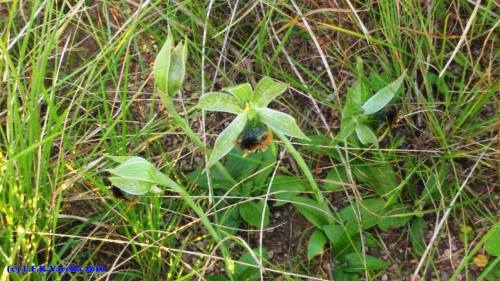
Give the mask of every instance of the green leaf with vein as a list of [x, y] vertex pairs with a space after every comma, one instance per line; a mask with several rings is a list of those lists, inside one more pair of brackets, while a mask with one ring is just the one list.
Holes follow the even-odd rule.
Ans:
[[167, 38], [156, 58], [154, 63], [153, 70], [155, 84], [162, 93], [167, 94], [168, 88], [168, 81], [169, 71], [171, 59], [171, 50], [173, 46], [173, 40], [172, 36], [170, 32], [168, 32]]
[[399, 78], [380, 90], [363, 104], [362, 108], [363, 108], [365, 114], [372, 114], [377, 112], [380, 110], [390, 102], [397, 92], [402, 84], [405, 74], [404, 72]]
[[278, 82], [268, 77], [263, 77], [257, 84], [255, 90], [254, 96], [255, 104], [259, 107], [267, 107], [271, 101], [281, 94], [286, 90], [288, 86], [286, 84]]
[[149, 191], [153, 191], [152, 186], [153, 188], [154, 184], [149, 182], [142, 181], [119, 177], [109, 177], [108, 179], [110, 180], [112, 185], [129, 194], [134, 195], [143, 195], [149, 192]]
[[236, 114], [242, 113], [243, 109], [239, 106], [239, 102], [237, 98], [228, 94], [217, 92], [212, 92], [204, 95], [200, 98], [197, 107], [205, 110], [212, 111], [224, 112]]
[[323, 254], [325, 246], [327, 239], [323, 232], [319, 230], [315, 230], [311, 236], [308, 243], [307, 250], [307, 254], [308, 260], [310, 260], [316, 256], [319, 255]]
[[302, 132], [296, 123], [295, 119], [289, 115], [272, 109], [267, 108], [263, 108], [257, 111], [261, 121], [267, 125], [272, 129], [283, 134], [288, 136], [306, 140], [309, 140], [307, 136]]
[[210, 156], [207, 166], [207, 168], [213, 165], [228, 153], [229, 153], [234, 146], [237, 139], [240, 134], [243, 130], [247, 121], [247, 113], [242, 113], [237, 116], [221, 133], [217, 139], [215, 143], [214, 148]]
[[236, 86], [225, 88], [223, 90], [230, 93], [237, 98], [240, 102], [242, 104], [251, 100], [252, 100], [253, 96], [253, 91], [251, 85], [248, 83], [244, 83]]
[[[269, 223], [269, 207], [261, 201], [255, 202], [252, 201], [241, 204], [239, 209], [240, 211], [240, 215], [243, 219], [247, 223], [252, 226], [260, 228], [261, 226], [262, 219], [264, 219], [263, 227], [266, 227]], [[264, 218], [261, 217], [264, 210]], [[265, 206], [265, 211], [264, 208]]]
[[106, 170], [115, 176], [124, 178], [134, 180], [142, 181], [152, 183], [156, 183], [155, 175], [157, 170], [150, 162], [140, 157], [132, 157], [113, 169]]
[[181, 89], [182, 85], [184, 81], [186, 71], [187, 51], [187, 43], [179, 43], [172, 51], [170, 59], [170, 65], [168, 71], [168, 79], [167, 83], [168, 93], [171, 96]]
[[356, 134], [361, 143], [366, 145], [370, 143], [375, 145], [378, 144], [378, 139], [374, 132], [367, 126], [363, 124], [357, 124], [355, 128]]

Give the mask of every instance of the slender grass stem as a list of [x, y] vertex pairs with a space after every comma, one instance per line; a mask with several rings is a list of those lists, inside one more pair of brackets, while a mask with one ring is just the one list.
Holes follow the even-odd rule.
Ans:
[[275, 131], [274, 132], [283, 143], [288, 151], [294, 159], [299, 167], [302, 171], [308, 181], [311, 188], [313, 192], [315, 198], [321, 205], [325, 204], [326, 200], [322, 194], [315, 180], [314, 179], [311, 171], [301, 155], [294, 147], [290, 141], [281, 133]]

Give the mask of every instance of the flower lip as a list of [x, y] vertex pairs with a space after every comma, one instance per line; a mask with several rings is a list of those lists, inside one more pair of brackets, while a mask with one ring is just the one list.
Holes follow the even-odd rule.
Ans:
[[247, 125], [239, 137], [237, 143], [241, 150], [243, 150], [245, 154], [262, 151], [266, 149], [272, 142], [273, 138], [273, 135], [270, 129], [265, 126], [261, 124], [252, 124], [252, 122]]

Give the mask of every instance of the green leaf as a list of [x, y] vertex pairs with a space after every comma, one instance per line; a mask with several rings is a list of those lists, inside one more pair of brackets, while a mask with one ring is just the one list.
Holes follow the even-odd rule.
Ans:
[[168, 32], [167, 38], [156, 58], [154, 63], [153, 70], [155, 84], [160, 91], [165, 94], [168, 94], [168, 81], [169, 71], [171, 59], [171, 50], [173, 46], [173, 39], [171, 33], [172, 32]]
[[222, 275], [210, 275], [205, 277], [206, 281], [230, 281], [230, 279]]
[[179, 43], [173, 50], [170, 59], [170, 65], [168, 71], [168, 78], [167, 82], [168, 88], [168, 93], [171, 97], [178, 91], [180, 90], [184, 81], [186, 71], [187, 51], [187, 43]]
[[345, 256], [345, 260], [347, 264], [345, 270], [349, 272], [362, 272], [366, 269], [375, 271], [376, 270], [380, 270], [386, 268], [389, 264], [385, 261], [369, 255], [365, 255], [364, 257], [357, 253], [352, 253]]
[[351, 167], [357, 180], [362, 183], [372, 188], [378, 195], [383, 196], [387, 196], [396, 190], [399, 185], [399, 181], [393, 168], [388, 162], [377, 162], [373, 163], [358, 165], [352, 165]]
[[378, 144], [378, 138], [370, 128], [364, 124], [358, 123], [355, 128], [356, 134], [361, 143], [365, 145], [370, 143], [375, 145]]
[[383, 218], [379, 219], [378, 225], [382, 230], [386, 231], [392, 228], [398, 228], [406, 224], [412, 217], [411, 215], [404, 215], [408, 213], [407, 209], [404, 205], [396, 204], [387, 209], [383, 211]]
[[367, 101], [363, 104], [362, 108], [363, 108], [365, 114], [372, 114], [377, 112], [389, 103], [395, 95], [399, 89], [404, 79], [405, 73], [403, 73], [399, 78], [380, 90]]
[[310, 260], [316, 256], [319, 255], [323, 254], [325, 246], [327, 240], [325, 236], [322, 231], [318, 230], [315, 230], [311, 236], [308, 243], [307, 250], [307, 254], [308, 260]]
[[355, 222], [350, 221], [345, 224], [346, 225], [332, 224], [326, 225], [322, 228], [326, 236], [332, 245], [336, 256], [340, 256], [344, 254], [350, 250], [354, 247], [353, 243], [355, 239], [353, 238], [354, 234], [358, 233], [358, 227]]
[[273, 141], [266, 150], [258, 153], [261, 157], [261, 160], [257, 169], [258, 173], [253, 176], [253, 180], [256, 187], [263, 186], [267, 181], [276, 166], [272, 164], [277, 160], [278, 153], [277, 146]]
[[144, 159], [140, 157], [132, 157], [113, 169], [106, 170], [115, 176], [133, 180], [142, 181], [152, 183], [157, 183], [156, 174], [158, 171], [151, 163]]
[[321, 206], [317, 201], [310, 198], [302, 197], [295, 197], [291, 199], [293, 205], [310, 223], [319, 228], [321, 228], [325, 225], [329, 224], [333, 222], [333, 215], [327, 205]]
[[378, 198], [373, 198], [369, 199], [366, 199], [361, 202], [356, 202], [340, 210], [338, 214], [344, 222], [355, 222], [360, 221], [363, 229], [367, 229], [372, 227], [376, 225], [380, 219], [382, 211], [385, 205], [385, 200]]
[[119, 177], [110, 177], [108, 178], [111, 182], [111, 184], [115, 186], [121, 190], [129, 194], [134, 195], [143, 195], [149, 192], [154, 184], [152, 183], [125, 178]]
[[500, 224], [498, 224], [495, 226], [487, 233], [488, 237], [485, 243], [485, 249], [487, 253], [493, 256], [495, 256], [500, 257]]
[[255, 202], [251, 201], [241, 204], [239, 208], [240, 210], [240, 215], [243, 219], [247, 223], [252, 226], [260, 228], [261, 227], [262, 215], [265, 206], [264, 217], [264, 222], [263, 227], [266, 227], [269, 223], [269, 207], [261, 201]]
[[410, 230], [410, 238], [413, 250], [418, 254], [420, 255], [424, 252], [425, 248], [424, 239], [424, 232], [426, 227], [426, 223], [424, 219], [420, 217], [419, 217], [415, 219], [411, 225]]
[[343, 268], [344, 267], [337, 266], [336, 268], [335, 266], [334, 276], [334, 280], [337, 281], [360, 281], [359, 276], [357, 273], [353, 273], [345, 271]]
[[224, 166], [229, 173], [236, 181], [240, 181], [247, 178], [255, 172], [259, 166], [261, 162], [262, 156], [260, 153], [253, 153], [249, 155], [244, 156], [241, 150], [237, 148], [233, 148], [230, 152], [226, 157], [224, 162]]
[[245, 111], [240, 107], [239, 102], [237, 98], [228, 94], [217, 92], [212, 92], [204, 95], [200, 98], [197, 107], [206, 110], [211, 111], [226, 112], [235, 114], [239, 114]]
[[336, 137], [337, 139], [342, 140], [350, 136], [354, 132], [356, 125], [354, 118], [359, 115], [362, 111], [361, 104], [361, 87], [360, 82], [355, 82], [347, 91], [347, 95], [345, 104], [342, 110], [341, 125], [341, 129], [339, 133]]
[[237, 139], [240, 134], [243, 130], [246, 124], [247, 120], [247, 114], [243, 113], [237, 116], [221, 133], [217, 139], [215, 143], [214, 148], [210, 156], [207, 166], [209, 167], [213, 165], [228, 153], [229, 153], [234, 146]]
[[349, 182], [346, 171], [344, 167], [337, 166], [337, 167], [332, 168], [328, 173], [325, 179], [324, 189], [329, 191], [333, 191], [341, 189], [348, 184], [349, 184]]
[[236, 86], [225, 88], [223, 90], [230, 93], [239, 100], [240, 104], [241, 105], [252, 100], [253, 96], [253, 91], [251, 85], [248, 83], [244, 83]]
[[275, 177], [272, 183], [271, 190], [271, 194], [272, 192], [274, 198], [278, 200], [273, 206], [280, 206], [285, 205], [289, 201], [291, 201], [298, 197], [299, 197], [300, 193], [306, 191], [308, 184], [306, 180], [293, 176], [285, 176], [281, 175]]
[[[245, 265], [241, 263], [251, 264], [256, 266], [258, 265], [258, 261], [260, 257], [259, 253], [259, 249], [252, 249], [253, 255], [249, 252], [247, 252], [240, 257], [238, 261], [241, 262], [236, 264], [235, 277], [237, 277], [232, 280], [245, 281], [252, 281], [260, 279], [260, 271], [258, 267], [254, 267]], [[263, 263], [265, 262], [267, 257], [268, 253], [267, 249], [263, 248], [262, 251], [262, 257]]]
[[286, 90], [288, 86], [286, 84], [278, 82], [268, 77], [264, 77], [257, 83], [254, 94], [254, 100], [257, 107], [267, 107], [271, 101], [281, 94]]
[[288, 136], [306, 140], [308, 140], [307, 136], [302, 132], [296, 123], [295, 119], [289, 115], [278, 111], [267, 108], [259, 109], [258, 114], [261, 121], [267, 125], [272, 129], [277, 132], [281, 133]]

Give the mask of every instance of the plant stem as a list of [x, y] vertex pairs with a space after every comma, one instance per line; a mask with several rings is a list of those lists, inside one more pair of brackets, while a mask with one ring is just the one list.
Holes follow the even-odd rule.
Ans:
[[206, 228], [208, 232], [219, 245], [221, 251], [225, 260], [228, 273], [231, 273], [231, 261], [230, 254], [228, 250], [224, 244], [219, 234], [213, 226], [201, 207], [193, 200], [188, 192], [182, 187], [171, 180], [166, 175], [162, 173], [157, 173], [158, 184], [170, 187], [181, 196], [182, 200], [186, 202], [191, 209], [196, 213], [202, 223]]
[[325, 204], [326, 201], [313, 177], [312, 173], [299, 152], [295, 149], [291, 142], [287, 138], [287, 137], [282, 134], [278, 132], [274, 131], [274, 132], [283, 143], [286, 148], [302, 171], [308, 181], [313, 192], [315, 198], [318, 202], [321, 205]]

